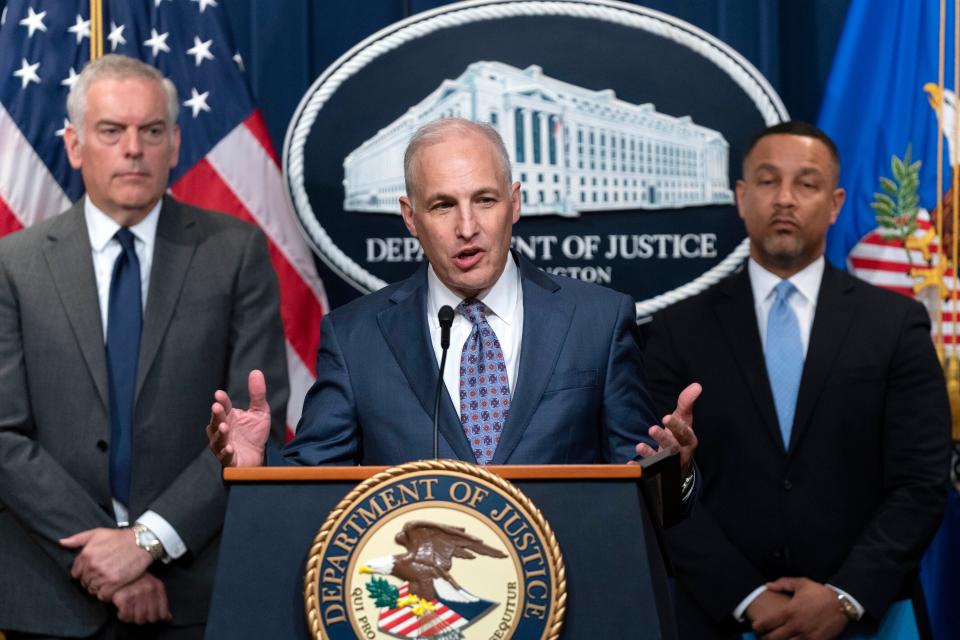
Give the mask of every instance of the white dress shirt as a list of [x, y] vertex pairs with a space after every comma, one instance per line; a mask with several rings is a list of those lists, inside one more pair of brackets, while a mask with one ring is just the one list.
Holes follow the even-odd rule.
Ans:
[[[506, 364], [511, 396], [515, 390], [522, 341], [524, 309], [519, 271], [512, 256], [508, 256], [502, 275], [492, 287], [477, 297], [487, 308], [487, 320], [499, 340]], [[446, 304], [456, 311], [450, 332], [450, 342], [444, 374], [444, 384], [459, 417], [460, 360], [463, 346], [472, 331], [473, 324], [456, 310], [463, 298], [446, 287], [435, 274], [432, 266], [428, 266], [428, 287], [427, 308], [431, 342], [439, 365], [442, 352], [440, 344], [440, 327], [437, 313]]]
[[[806, 356], [819, 292], [825, 267], [825, 258], [821, 255], [818, 259], [788, 279], [795, 287], [798, 293], [790, 296], [788, 302], [797, 317], [803, 349], [804, 357]], [[761, 341], [764, 348], [766, 343], [766, 328], [769, 312], [775, 300], [775, 287], [783, 280], [778, 275], [771, 273], [750, 257], [748, 264], [748, 273], [753, 294], [755, 309]], [[753, 591], [738, 605], [733, 614], [736, 619], [742, 621], [747, 607], [767, 589], [763, 584]], [[864, 609], [857, 600], [843, 590], [828, 584], [831, 589], [846, 596], [854, 604], [858, 611], [858, 617], [862, 617]]]
[[[795, 287], [797, 291], [788, 301], [798, 320], [804, 356], [806, 355], [821, 282], [825, 266], [825, 258], [821, 255], [818, 259], [788, 279]], [[775, 300], [775, 287], [782, 281], [780, 277], [768, 271], [759, 264], [751, 257], [748, 262], [749, 277], [753, 293], [756, 314], [762, 344], [765, 349], [766, 342], [766, 328], [769, 312]]]
[[[110, 288], [114, 264], [123, 249], [114, 236], [121, 226], [93, 204], [89, 197], [85, 197], [84, 212], [91, 248], [103, 334], [106, 343]], [[135, 250], [140, 264], [141, 298], [144, 311], [146, 307], [157, 227], [162, 200], [158, 202], [143, 220], [129, 228], [135, 238]], [[156, 535], [170, 558], [175, 559], [186, 553], [186, 546], [174, 528], [161, 515], [149, 510], [136, 519]], [[113, 503], [116, 521], [124, 527], [129, 521], [129, 514], [126, 506], [114, 499]]]

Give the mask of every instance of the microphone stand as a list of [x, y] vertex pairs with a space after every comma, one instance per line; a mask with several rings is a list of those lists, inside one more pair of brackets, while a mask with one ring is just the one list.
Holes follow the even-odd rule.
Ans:
[[439, 459], [439, 408], [442, 391], [444, 384], [443, 374], [444, 372], [447, 354], [450, 342], [450, 330], [455, 314], [453, 309], [449, 305], [445, 305], [438, 311], [438, 318], [441, 330], [441, 359], [439, 367], [439, 375], [436, 388], [434, 405], [433, 428], [433, 459]]

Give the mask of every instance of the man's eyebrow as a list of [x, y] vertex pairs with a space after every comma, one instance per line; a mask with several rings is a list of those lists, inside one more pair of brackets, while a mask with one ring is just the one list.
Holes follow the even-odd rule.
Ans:
[[[428, 195], [424, 198], [424, 202], [429, 203], [444, 200], [457, 200], [456, 196], [450, 193], [439, 191]], [[497, 195], [502, 193], [496, 186], [486, 186], [478, 189], [471, 193], [471, 197], [476, 197], [482, 195]]]
[[434, 202], [440, 200], [448, 200], [455, 199], [453, 195], [442, 192], [435, 192], [424, 197], [424, 203]]
[[[108, 119], [101, 119], [96, 122], [94, 126], [112, 126], [124, 128], [130, 126], [125, 123]], [[166, 126], [166, 120], [159, 118], [142, 124], [136, 125], [139, 128], [143, 128], [155, 126], [159, 124]]]

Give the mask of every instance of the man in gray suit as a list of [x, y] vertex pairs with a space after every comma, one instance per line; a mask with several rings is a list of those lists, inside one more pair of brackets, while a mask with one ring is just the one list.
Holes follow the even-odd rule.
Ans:
[[217, 387], [245, 396], [248, 370], [259, 366], [270, 381], [273, 431], [278, 438], [283, 431], [287, 384], [277, 286], [261, 231], [226, 215], [198, 210], [164, 196], [170, 170], [179, 159], [176, 88], [155, 69], [131, 58], [109, 55], [87, 66], [70, 92], [65, 143], [71, 165], [82, 172], [87, 196], [67, 212], [0, 240], [0, 625], [10, 637], [202, 637], [225, 503], [218, 462], [207, 449], [203, 426], [210, 412], [210, 396]]

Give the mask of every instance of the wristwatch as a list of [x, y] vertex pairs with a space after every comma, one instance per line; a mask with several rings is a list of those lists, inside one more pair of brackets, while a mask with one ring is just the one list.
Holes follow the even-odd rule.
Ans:
[[165, 558], [166, 552], [162, 544], [155, 534], [143, 524], [135, 523], [130, 527], [134, 534], [137, 546], [146, 551], [154, 561], [159, 561]]
[[688, 496], [693, 484], [695, 477], [695, 467], [691, 466], [691, 470], [689, 474], [683, 479], [680, 492], [681, 496], [681, 499], [685, 500]]
[[838, 593], [838, 599], [842, 611], [850, 621], [857, 621], [859, 618], [859, 613], [857, 608], [846, 594]]

